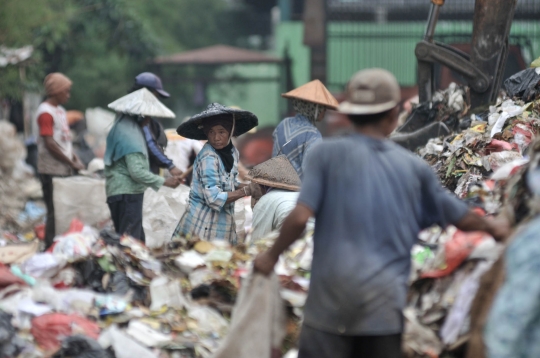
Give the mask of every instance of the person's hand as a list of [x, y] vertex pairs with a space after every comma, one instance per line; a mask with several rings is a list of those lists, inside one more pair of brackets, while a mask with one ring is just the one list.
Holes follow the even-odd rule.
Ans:
[[184, 173], [181, 170], [176, 167], [172, 167], [174, 168], [169, 169], [170, 174], [175, 177], [178, 177], [182, 175]]
[[256, 183], [250, 182], [250, 183], [247, 188], [247, 191], [252, 198], [257, 200], [261, 198], [263, 194], [262, 195], [262, 190], [260, 185]]
[[271, 255], [269, 251], [267, 251], [260, 254], [255, 258], [254, 263], [254, 270], [261, 273], [265, 275], [269, 275], [274, 269], [274, 267], [278, 260], [278, 258]]
[[490, 233], [494, 238], [495, 240], [503, 242], [509, 237], [512, 232], [511, 226], [508, 218], [503, 215], [500, 215], [494, 218], [486, 218], [489, 222], [490, 229]]
[[173, 176], [166, 179], [165, 180], [163, 185], [171, 188], [175, 188], [180, 184], [180, 180], [176, 177]]
[[77, 171], [82, 170], [86, 169], [85, 168], [84, 164], [77, 158], [76, 157], [73, 161], [72, 159], [71, 166], [72, 168]]

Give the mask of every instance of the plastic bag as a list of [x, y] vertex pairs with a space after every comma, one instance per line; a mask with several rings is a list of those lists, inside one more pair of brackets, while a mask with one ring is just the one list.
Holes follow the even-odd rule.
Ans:
[[162, 276], [151, 281], [150, 288], [150, 292], [152, 303], [150, 307], [151, 310], [156, 311], [160, 309], [164, 306], [171, 307], [177, 309], [181, 309], [188, 306], [188, 304], [183, 295], [181, 288], [180, 282], [176, 280], [170, 280], [166, 277]]
[[0, 312], [0, 357], [16, 357], [24, 347], [24, 342], [21, 341], [19, 337], [16, 336], [16, 332], [14, 328], [11, 323], [12, 316], [4, 312]]
[[56, 234], [60, 234], [66, 232], [69, 224], [74, 218], [78, 218], [87, 225], [98, 227], [102, 224], [110, 219], [110, 212], [106, 202], [105, 180], [85, 177], [81, 176], [75, 176], [64, 178], [53, 178], [54, 189], [53, 194], [53, 200], [55, 211], [55, 216]]
[[55, 238], [55, 244], [52, 251], [55, 254], [64, 256], [70, 262], [89, 256], [91, 253], [93, 244], [98, 240], [98, 234], [95, 229], [85, 225], [81, 232], [69, 233]]
[[444, 244], [444, 250], [445, 262], [443, 266], [439, 269], [422, 273], [420, 278], [437, 278], [445, 276], [454, 271], [462, 262], [466, 260], [475, 248], [483, 241], [491, 237], [487, 234], [479, 231], [473, 232], [464, 232], [457, 230], [451, 239]]
[[58, 313], [53, 313], [40, 316], [33, 319], [32, 324], [31, 333], [39, 346], [46, 350], [55, 350], [59, 348], [61, 344], [61, 339], [76, 334], [83, 334], [97, 340], [100, 331], [99, 327], [96, 323], [77, 315], [69, 315]]
[[538, 73], [536, 68], [529, 68], [515, 74], [506, 80], [504, 82], [504, 88], [507, 93], [509, 97], [517, 97], [521, 99], [526, 102], [528, 102], [535, 99], [538, 94], [538, 89], [537, 87], [540, 80], [540, 74]]
[[116, 357], [119, 358], [157, 358], [157, 355], [133, 339], [113, 325], [109, 328], [100, 336], [98, 341], [102, 347], [106, 349], [112, 346]]
[[230, 330], [224, 341], [212, 358], [224, 358], [228, 357], [247, 358], [257, 357], [262, 358], [271, 358], [273, 350], [280, 348], [285, 335], [285, 322], [284, 305], [279, 293], [280, 284], [277, 276], [273, 273], [268, 277], [253, 272], [242, 285], [237, 302], [233, 310]]
[[6, 265], [0, 264], [0, 288], [4, 288], [13, 284], [25, 285], [25, 282], [20, 278], [14, 275]]
[[143, 205], [143, 227], [146, 236], [145, 241], [146, 245], [150, 248], [160, 248], [170, 240], [178, 222], [186, 210], [190, 188], [184, 185], [181, 185], [175, 189], [164, 187], [160, 188], [157, 192], [151, 189], [145, 190]]
[[102, 348], [97, 341], [85, 336], [81, 335], [77, 335], [68, 337], [62, 342], [60, 350], [56, 352], [52, 358], [109, 358], [110, 356], [107, 351]]

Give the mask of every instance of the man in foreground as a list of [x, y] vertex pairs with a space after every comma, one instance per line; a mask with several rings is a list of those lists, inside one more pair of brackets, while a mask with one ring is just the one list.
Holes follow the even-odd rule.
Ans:
[[356, 73], [349, 82], [346, 101], [339, 105], [339, 111], [348, 115], [355, 128], [355, 134], [346, 137], [325, 141], [313, 148], [306, 164], [302, 186], [297, 205], [285, 221], [279, 236], [271, 249], [256, 258], [254, 268], [264, 274], [270, 273], [279, 257], [301, 234], [309, 218], [314, 215], [316, 221], [310, 289], [304, 312], [305, 317], [300, 338], [299, 358], [401, 357], [402, 311], [406, 303], [407, 281], [410, 269], [410, 251], [420, 230], [435, 224], [445, 226], [452, 224], [465, 231], [482, 230], [499, 239], [508, 236], [508, 223], [487, 220], [470, 211], [466, 205], [443, 189], [430, 167], [418, 157], [386, 139], [395, 128], [398, 120], [399, 86], [393, 74], [381, 69], [368, 69]]

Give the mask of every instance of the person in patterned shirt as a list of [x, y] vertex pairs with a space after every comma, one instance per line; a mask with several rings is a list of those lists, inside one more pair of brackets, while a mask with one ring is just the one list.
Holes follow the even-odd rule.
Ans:
[[258, 124], [258, 118], [250, 112], [226, 107], [213, 102], [206, 110], [180, 125], [177, 130], [178, 134], [186, 138], [201, 140], [207, 139], [208, 141], [197, 155], [193, 168], [193, 175], [188, 206], [172, 237], [184, 236], [195, 236], [205, 240], [225, 240], [234, 245], [237, 241], [236, 228], [234, 216], [234, 202], [246, 196], [251, 196], [252, 185], [241, 184], [237, 181], [239, 156], [238, 150], [233, 146], [231, 139], [248, 131]]
[[303, 179], [303, 167], [304, 159], [312, 147], [322, 139], [322, 136], [315, 124], [323, 119], [327, 108], [332, 109], [336, 109], [338, 102], [330, 93], [320, 81], [314, 80], [300, 87], [282, 95], [282, 96], [291, 100], [294, 109], [297, 114], [293, 117], [289, 117], [282, 120], [273, 132], [273, 139], [274, 143], [272, 157], [284, 154], [289, 160], [299, 175], [300, 179]]

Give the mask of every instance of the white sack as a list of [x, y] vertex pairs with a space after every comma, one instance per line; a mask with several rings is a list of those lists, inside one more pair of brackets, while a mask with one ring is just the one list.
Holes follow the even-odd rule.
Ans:
[[53, 195], [53, 200], [55, 212], [56, 235], [62, 234], [68, 230], [72, 219], [77, 218], [81, 220], [84, 224], [95, 227], [99, 227], [99, 224], [105, 222], [110, 219], [110, 212], [106, 201], [105, 180], [80, 176], [73, 176], [64, 178], [53, 178], [53, 184], [54, 188]]
[[277, 276], [273, 273], [269, 277], [256, 273], [251, 273], [242, 283], [237, 302], [232, 313], [232, 319], [229, 332], [221, 346], [212, 358], [271, 358], [271, 348], [280, 348], [286, 333], [284, 307], [279, 291], [280, 287]]
[[190, 188], [184, 185], [181, 185], [174, 189], [167, 187], [161, 187], [157, 192], [152, 189], [145, 190], [143, 205], [143, 227], [145, 234], [145, 243], [148, 248], [159, 248], [171, 240], [172, 235], [180, 219], [186, 210]]

